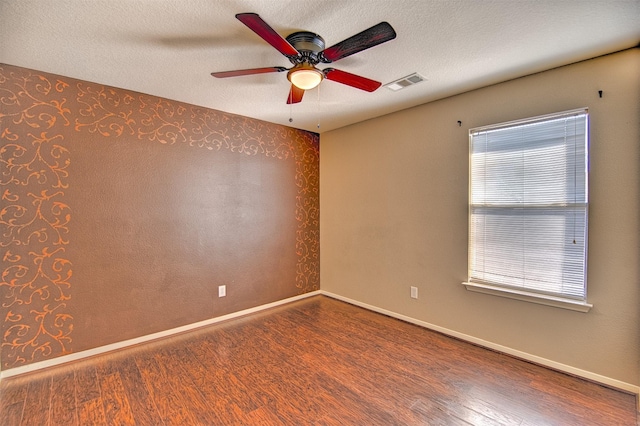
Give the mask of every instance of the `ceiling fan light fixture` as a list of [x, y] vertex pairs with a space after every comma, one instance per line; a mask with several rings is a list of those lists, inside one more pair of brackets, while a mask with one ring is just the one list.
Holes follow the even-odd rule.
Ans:
[[290, 70], [288, 74], [288, 78], [291, 83], [300, 89], [305, 90], [309, 90], [314, 88], [319, 85], [323, 78], [322, 72], [309, 65], [300, 65]]

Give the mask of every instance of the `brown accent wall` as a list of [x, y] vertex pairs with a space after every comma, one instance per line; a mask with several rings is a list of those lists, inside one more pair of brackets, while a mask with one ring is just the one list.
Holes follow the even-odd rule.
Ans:
[[[0, 254], [2, 258], [0, 290], [0, 319], [2, 323], [1, 369], [6, 369], [157, 332], [319, 289], [319, 138], [317, 134], [115, 88], [0, 64], [0, 195]], [[218, 285], [227, 285], [227, 297], [217, 298]]]

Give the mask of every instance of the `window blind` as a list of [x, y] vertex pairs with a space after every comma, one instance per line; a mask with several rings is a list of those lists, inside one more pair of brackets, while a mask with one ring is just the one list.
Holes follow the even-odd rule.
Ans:
[[470, 130], [469, 281], [581, 300], [586, 300], [586, 260], [588, 204], [588, 113], [585, 109]]

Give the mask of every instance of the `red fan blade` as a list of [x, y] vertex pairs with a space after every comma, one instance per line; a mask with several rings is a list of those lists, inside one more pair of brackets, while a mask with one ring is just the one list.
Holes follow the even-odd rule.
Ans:
[[396, 38], [396, 34], [391, 25], [386, 22], [382, 22], [326, 49], [320, 54], [321, 62], [328, 63], [338, 60]]
[[290, 104], [297, 103], [301, 102], [305, 91], [292, 84], [291, 87], [288, 98], [287, 99], [287, 104]]
[[325, 78], [334, 81], [369, 92], [373, 92], [382, 85], [380, 82], [343, 71], [332, 68], [328, 68], [323, 71]]
[[213, 76], [219, 78], [223, 78], [241, 76], [257, 74], [276, 72], [280, 72], [287, 71], [287, 68], [283, 67], [267, 67], [261, 68], [238, 70], [221, 72], [214, 72], [210, 74]]
[[261, 18], [258, 14], [252, 13], [242, 13], [235, 16], [239, 20], [284, 55], [289, 57], [299, 55], [299, 52], [285, 39], [281, 36]]

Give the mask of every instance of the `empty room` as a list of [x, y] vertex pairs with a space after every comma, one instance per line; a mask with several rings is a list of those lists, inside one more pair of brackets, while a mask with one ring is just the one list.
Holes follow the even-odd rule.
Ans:
[[0, 425], [640, 425], [640, 0], [390, 0], [319, 1], [209, 0], [0, 0], [0, 383]]

